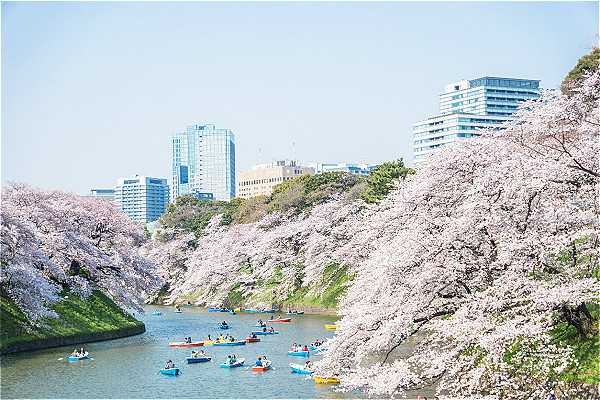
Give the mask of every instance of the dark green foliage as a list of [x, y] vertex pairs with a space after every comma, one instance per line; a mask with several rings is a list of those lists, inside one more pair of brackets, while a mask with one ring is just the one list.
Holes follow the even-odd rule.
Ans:
[[167, 213], [159, 220], [163, 227], [175, 227], [187, 232], [194, 232], [198, 238], [202, 231], [214, 215], [222, 214], [220, 225], [228, 225], [240, 223], [248, 223], [260, 220], [265, 214], [276, 211], [284, 212], [291, 211], [299, 213], [325, 201], [335, 194], [346, 193], [347, 197], [354, 199], [360, 197], [366, 189], [365, 179], [355, 175], [342, 172], [333, 172], [314, 175], [303, 175], [275, 186], [273, 193], [269, 196], [262, 196], [250, 199], [234, 198], [229, 202], [208, 200], [187, 196], [179, 196], [174, 203], [167, 206]]
[[40, 323], [34, 323], [25, 316], [14, 302], [4, 291], [0, 291], [0, 331], [2, 348], [8, 344], [23, 341], [78, 334], [94, 333], [118, 329], [143, 324], [119, 308], [116, 304], [100, 291], [94, 291], [86, 301], [67, 290], [60, 293], [61, 298], [69, 297], [58, 302], [50, 308], [58, 314], [59, 318], [46, 318]]
[[595, 48], [591, 53], [586, 55], [579, 59], [577, 64], [568, 74], [565, 78], [562, 84], [562, 89], [563, 93], [568, 94], [570, 90], [569, 90], [573, 85], [577, 85], [585, 75], [597, 71], [600, 67], [600, 48]]
[[408, 174], [412, 174], [416, 173], [413, 169], [405, 167], [402, 159], [391, 162], [387, 162], [372, 170], [368, 179], [367, 180], [368, 188], [366, 192], [362, 197], [366, 202], [372, 203], [380, 201], [387, 196], [392, 188], [392, 182], [397, 181], [401, 179], [405, 179]]

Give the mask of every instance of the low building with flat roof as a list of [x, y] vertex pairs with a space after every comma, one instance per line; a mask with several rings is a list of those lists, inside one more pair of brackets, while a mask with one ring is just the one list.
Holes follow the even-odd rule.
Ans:
[[261, 164], [254, 165], [250, 171], [244, 171], [239, 173], [238, 180], [238, 197], [243, 198], [248, 198], [266, 195], [270, 195], [273, 191], [274, 186], [283, 182], [305, 174], [314, 174], [314, 168], [300, 166], [298, 161], [292, 160], [278, 160], [271, 163]]

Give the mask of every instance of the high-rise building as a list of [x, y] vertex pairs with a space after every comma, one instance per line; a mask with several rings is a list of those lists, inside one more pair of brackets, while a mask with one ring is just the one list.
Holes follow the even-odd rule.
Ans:
[[539, 80], [534, 80], [491, 77], [483, 77], [477, 79], [460, 81], [452, 84], [446, 85], [444, 93], [440, 95], [439, 115], [413, 124], [414, 152], [414, 160], [415, 164], [425, 161], [429, 155], [442, 146], [454, 143], [457, 138], [468, 138], [480, 135], [479, 130], [485, 128], [500, 129], [500, 124], [515, 118], [513, 115], [524, 101], [540, 97]]
[[84, 197], [93, 198], [98, 198], [106, 201], [113, 202], [115, 197], [115, 190], [113, 189], [91, 189], [89, 195], [85, 195]]
[[298, 161], [294, 160], [278, 160], [271, 163], [254, 165], [250, 171], [244, 171], [239, 173], [239, 181], [238, 196], [242, 198], [249, 198], [258, 196], [271, 194], [274, 186], [283, 182], [305, 174], [314, 174], [314, 168], [300, 166]]
[[235, 142], [234, 135], [229, 129], [216, 129], [214, 125], [188, 125], [186, 132], [172, 134], [172, 141], [173, 149], [172, 178], [173, 200], [179, 196], [186, 195], [228, 201], [236, 195], [235, 172]]
[[166, 206], [169, 201], [169, 187], [166, 179], [134, 175], [132, 177], [119, 179], [115, 188], [115, 202], [130, 219], [146, 223], [152, 222], [158, 220], [166, 211]]
[[354, 174], [359, 175], [365, 177], [369, 175], [372, 170], [378, 167], [378, 165], [372, 165], [363, 163], [358, 164], [340, 163], [309, 163], [308, 166], [314, 168], [316, 174], [327, 172], [333, 172], [340, 171]]

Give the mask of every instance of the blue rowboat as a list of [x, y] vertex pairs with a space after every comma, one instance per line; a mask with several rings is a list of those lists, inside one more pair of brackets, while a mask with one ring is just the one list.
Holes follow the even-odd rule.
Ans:
[[239, 367], [243, 366], [245, 359], [243, 358], [239, 358], [236, 363], [231, 364], [227, 364], [227, 363], [220, 364], [220, 368], [232, 368]]
[[257, 327], [261, 328], [266, 327], [266, 323], [262, 324], [257, 324], [253, 327]]
[[278, 331], [271, 332], [267, 331], [268, 332], [258, 331], [252, 331], [253, 334], [258, 335], [263, 335], [278, 334]]
[[179, 368], [171, 368], [167, 369], [162, 369], [160, 372], [164, 375], [177, 375], [181, 373], [181, 372]]
[[291, 371], [300, 374], [311, 374], [314, 372], [306, 370], [305, 366], [299, 364], [291, 363], [290, 364]]
[[186, 360], [188, 364], [193, 363], [209, 362], [211, 361], [211, 357], [187, 357]]
[[76, 357], [69, 356], [68, 359], [70, 361], [78, 361], [88, 359], [92, 359], [89, 356], [85, 355], [84, 356], [80, 356]]
[[298, 356], [307, 357], [309, 356], [309, 351], [288, 351], [288, 355]]
[[226, 312], [230, 310], [224, 309], [226, 308], [216, 307], [209, 307], [208, 310], [210, 312]]
[[161, 312], [154, 312], [156, 313], [153, 313], [150, 315], [157, 316], [164, 314]]
[[272, 309], [272, 310], [261, 311], [261, 313], [276, 313], [276, 310]]
[[303, 312], [293, 312], [289, 313], [286, 313], [286, 315], [302, 315], [305, 313]]
[[221, 325], [220, 324], [219, 329], [230, 329], [230, 326], [226, 325]]
[[213, 343], [213, 346], [228, 346], [245, 345], [247, 341], [243, 340], [242, 341], [226, 342], [217, 342]]
[[232, 315], [236, 315], [237, 313], [234, 311], [230, 311], [231, 316]]
[[260, 310], [250, 309], [246, 309], [243, 311], [250, 313], [259, 313], [262, 311]]
[[182, 311], [180, 310], [174, 310], [175, 313], [182, 313]]

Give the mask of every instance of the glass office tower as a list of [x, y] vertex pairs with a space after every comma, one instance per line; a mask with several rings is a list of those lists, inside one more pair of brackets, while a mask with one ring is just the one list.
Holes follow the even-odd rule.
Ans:
[[417, 164], [426, 160], [428, 156], [442, 146], [454, 143], [457, 137], [468, 138], [480, 135], [479, 130], [485, 128], [500, 129], [500, 124], [512, 119], [520, 104], [528, 100], [538, 98], [540, 94], [539, 80], [535, 80], [489, 77], [483, 77], [476, 79], [462, 81], [446, 85], [444, 93], [440, 95], [440, 115], [413, 124], [414, 150], [414, 163]]
[[214, 125], [189, 125], [184, 133], [176, 133], [172, 135], [173, 153], [173, 201], [177, 196], [188, 195], [203, 198], [228, 201], [236, 195], [235, 174], [235, 141], [233, 133], [226, 129], [216, 129]]
[[166, 179], [135, 175], [129, 178], [118, 179], [115, 189], [115, 202], [130, 219], [146, 223], [152, 222], [158, 220], [166, 211], [166, 206], [169, 201], [169, 187]]

